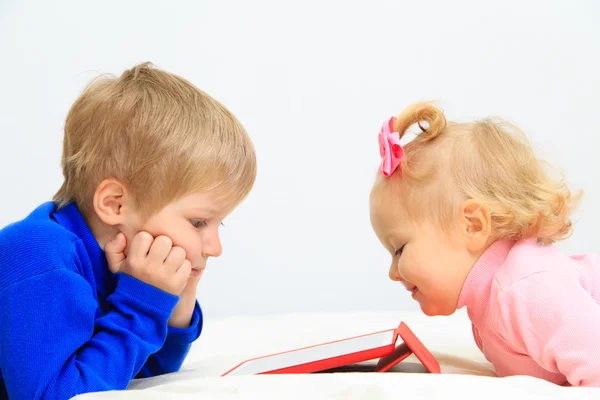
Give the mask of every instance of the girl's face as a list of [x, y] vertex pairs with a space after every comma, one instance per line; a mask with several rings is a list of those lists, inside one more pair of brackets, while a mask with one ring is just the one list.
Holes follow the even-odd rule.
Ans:
[[459, 296], [466, 278], [477, 258], [469, 248], [469, 236], [467, 230], [459, 220], [449, 232], [444, 231], [441, 227], [433, 223], [413, 221], [407, 213], [397, 204], [388, 204], [382, 199], [373, 199], [370, 212], [372, 226], [379, 240], [392, 256], [389, 274], [390, 279], [400, 282], [411, 294], [425, 314], [430, 316], [441, 315], [451, 315], [456, 309]]

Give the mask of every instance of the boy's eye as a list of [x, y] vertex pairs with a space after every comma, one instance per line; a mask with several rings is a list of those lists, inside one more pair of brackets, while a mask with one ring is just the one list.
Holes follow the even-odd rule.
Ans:
[[397, 255], [401, 254], [403, 250], [405, 245], [402, 246], [398, 249], [395, 251], [395, 255]]
[[202, 227], [206, 225], [206, 221], [202, 220], [190, 220], [191, 224], [196, 228]]

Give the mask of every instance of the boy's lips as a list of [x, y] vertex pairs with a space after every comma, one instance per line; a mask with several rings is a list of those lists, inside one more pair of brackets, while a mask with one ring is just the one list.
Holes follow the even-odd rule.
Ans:
[[197, 277], [198, 276], [202, 273], [205, 268], [205, 266], [193, 266], [191, 272], [191, 276]]

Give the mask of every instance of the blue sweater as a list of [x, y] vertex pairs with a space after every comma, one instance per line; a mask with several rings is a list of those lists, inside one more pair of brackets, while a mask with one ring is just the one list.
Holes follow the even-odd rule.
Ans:
[[125, 389], [133, 378], [146, 377], [177, 371], [181, 366], [194, 340], [198, 338], [202, 329], [202, 312], [197, 302], [190, 327], [185, 329], [172, 328], [166, 324], [179, 298], [122, 273], [112, 274], [108, 269], [105, 256], [76, 206], [71, 204], [57, 211], [53, 202], [39, 206], [27, 217], [0, 230], [0, 399], [66, 399], [82, 393]]

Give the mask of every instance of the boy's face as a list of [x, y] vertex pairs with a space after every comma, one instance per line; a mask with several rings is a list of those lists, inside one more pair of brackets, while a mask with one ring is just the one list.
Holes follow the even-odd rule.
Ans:
[[[216, 200], [215, 196], [205, 192], [188, 195], [167, 205], [142, 224], [138, 213], [133, 212], [129, 215], [126, 222], [121, 226], [121, 230], [127, 238], [127, 244], [132, 243], [133, 238], [138, 232], [143, 231], [150, 233], [154, 238], [163, 235], [171, 239], [173, 246], [178, 246], [184, 249], [193, 269], [192, 275], [198, 276], [205, 269], [208, 258], [221, 256], [222, 248], [219, 236], [219, 228], [223, 219], [231, 212], [233, 206]], [[130, 248], [126, 248], [125, 252], [126, 256]]]

